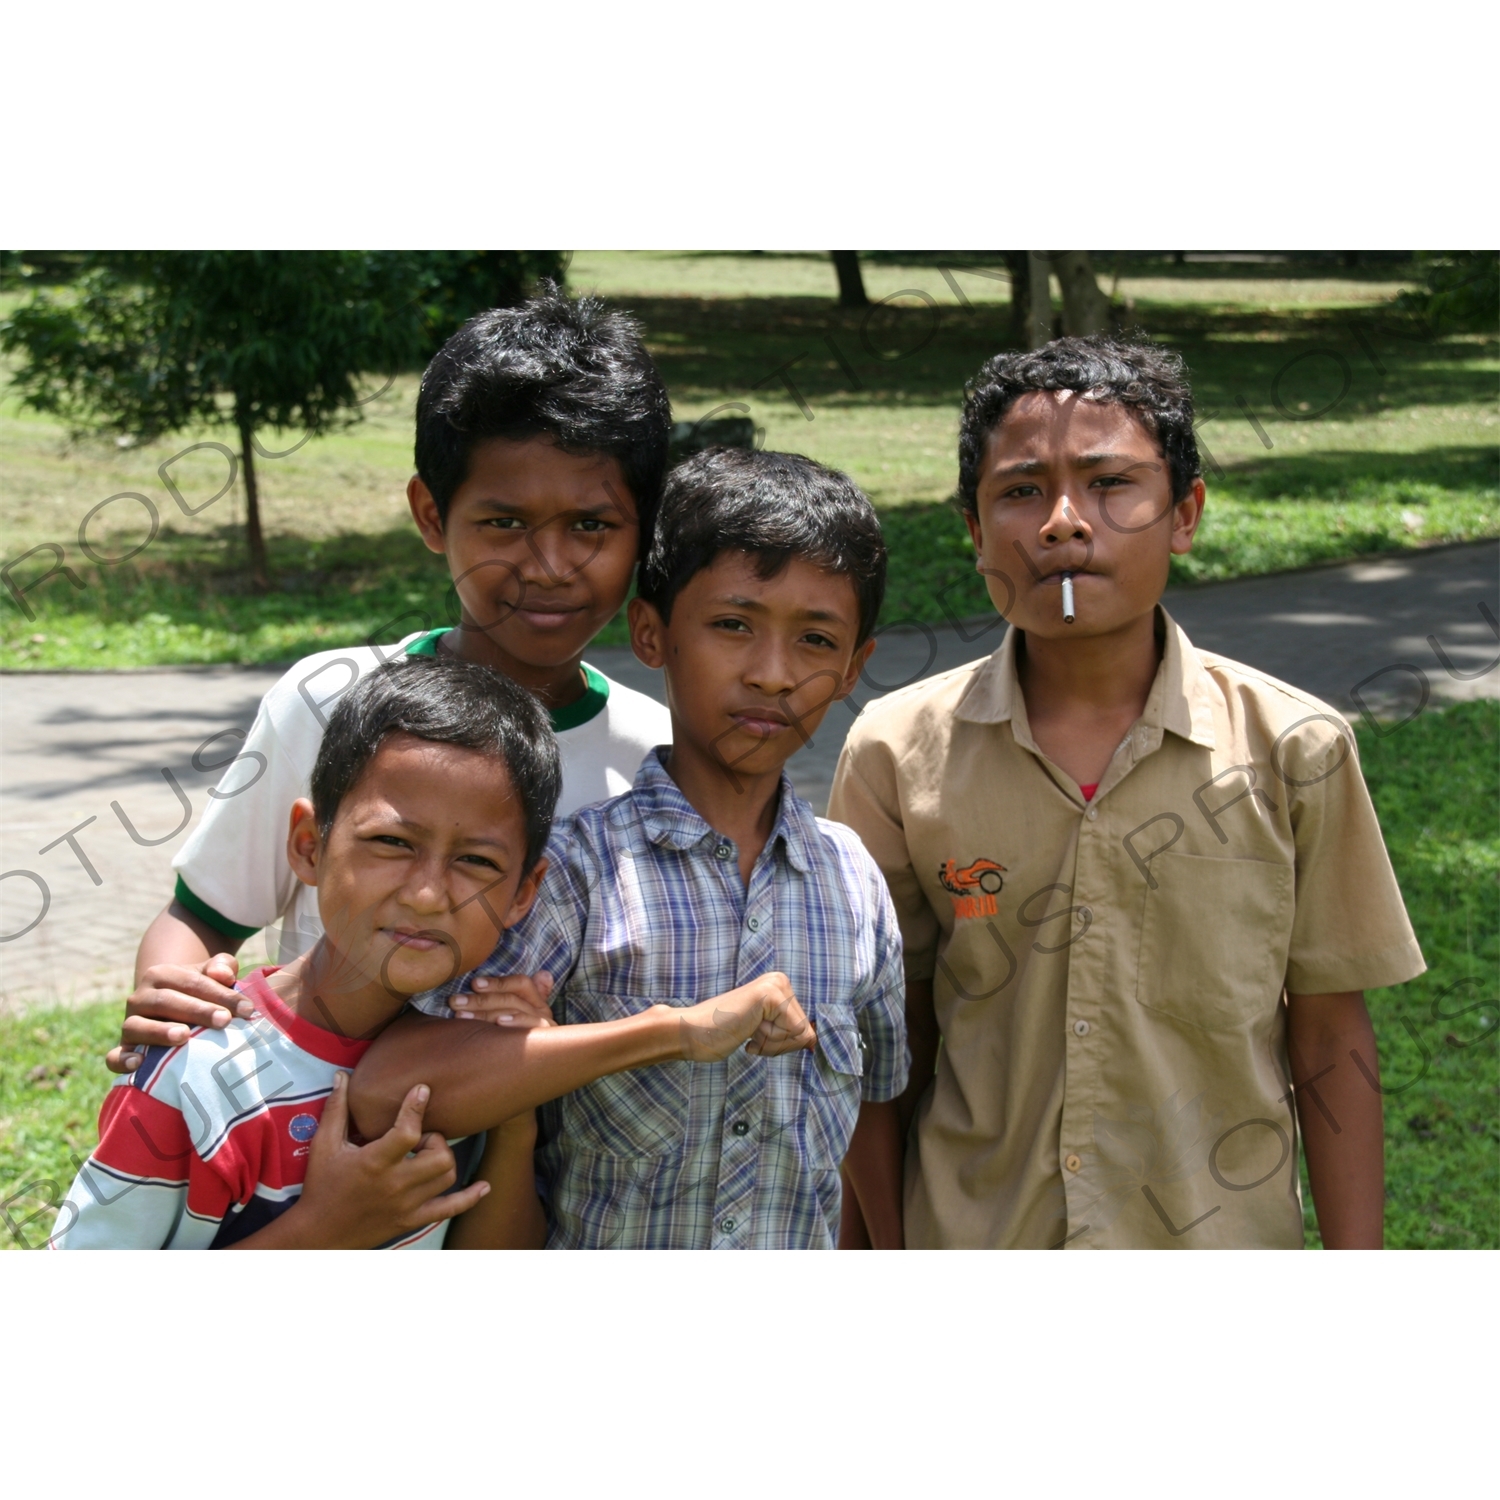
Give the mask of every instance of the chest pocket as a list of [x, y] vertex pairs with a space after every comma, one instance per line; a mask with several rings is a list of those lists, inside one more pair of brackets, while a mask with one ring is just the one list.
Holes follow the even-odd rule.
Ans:
[[1271, 1014], [1278, 1003], [1285, 976], [1294, 909], [1292, 869], [1263, 861], [1166, 853], [1151, 861], [1150, 868], [1159, 888], [1145, 891], [1135, 995], [1142, 1006], [1207, 1030], [1237, 1029]]
[[801, 1105], [799, 1119], [802, 1154], [810, 1167], [831, 1168], [841, 1165], [858, 1117], [864, 1066], [863, 1047], [853, 1006], [826, 1004], [818, 1007], [815, 1019], [818, 1038], [816, 1052], [795, 1054], [801, 1068]]
[[[658, 1158], [680, 1150], [685, 1139], [690, 1099], [690, 1063], [676, 1060], [606, 1076], [560, 1100], [562, 1131], [587, 1149], [610, 1156], [629, 1158]], [[651, 1001], [637, 997], [570, 991], [566, 999], [568, 1023], [610, 1022], [638, 1014], [654, 1003], [690, 1005], [694, 1000]]]

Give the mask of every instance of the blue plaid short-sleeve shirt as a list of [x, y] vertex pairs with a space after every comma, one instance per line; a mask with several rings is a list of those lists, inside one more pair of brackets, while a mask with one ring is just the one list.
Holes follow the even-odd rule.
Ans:
[[[670, 1062], [610, 1076], [543, 1107], [537, 1163], [547, 1196], [552, 1248], [816, 1248], [836, 1244], [841, 1194], [839, 1171], [863, 1100], [888, 1101], [904, 1088], [908, 1072], [901, 941], [884, 878], [851, 829], [816, 817], [783, 777], [778, 819], [745, 887], [738, 871], [738, 851], [689, 805], [654, 751], [646, 756], [631, 792], [577, 812], [553, 833], [541, 895], [526, 920], [506, 932], [478, 974], [551, 973], [553, 1014], [561, 1024], [621, 1019], [657, 1003], [690, 1006], [772, 971], [784, 972], [818, 1032], [818, 1049], [765, 1059], [740, 1051], [719, 1064]], [[473, 977], [466, 976], [417, 1002], [431, 1014], [448, 1014], [446, 1001]]]

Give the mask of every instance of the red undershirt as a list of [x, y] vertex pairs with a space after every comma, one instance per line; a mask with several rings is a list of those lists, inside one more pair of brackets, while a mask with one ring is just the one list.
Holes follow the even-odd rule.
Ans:
[[1096, 782], [1088, 785], [1080, 784], [1080, 790], [1086, 801], [1092, 800], [1099, 784], [1100, 783]]

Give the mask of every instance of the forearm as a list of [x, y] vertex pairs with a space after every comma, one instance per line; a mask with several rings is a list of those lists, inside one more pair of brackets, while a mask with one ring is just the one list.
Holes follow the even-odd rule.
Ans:
[[174, 900], [150, 924], [139, 945], [135, 969], [135, 983], [139, 985], [146, 970], [157, 964], [198, 965], [219, 953], [237, 953], [243, 940], [230, 937], [202, 921]]
[[1383, 1241], [1384, 1173], [1383, 1110], [1381, 1096], [1350, 1059], [1355, 1051], [1373, 1078], [1379, 1079], [1374, 1031], [1359, 991], [1345, 994], [1288, 997], [1288, 1043], [1309, 1178], [1322, 1240], [1326, 1248], [1381, 1248]]
[[903, 1138], [898, 1101], [863, 1103], [844, 1164], [846, 1182], [852, 1187], [862, 1224], [871, 1249], [904, 1249], [902, 1214]]
[[351, 1081], [350, 1101], [355, 1125], [367, 1140], [388, 1130], [410, 1088], [424, 1082], [432, 1091], [425, 1118], [428, 1127], [451, 1139], [481, 1132], [609, 1074], [683, 1057], [680, 1015], [667, 1007], [653, 1007], [637, 1015], [613, 1022], [514, 1030], [479, 1021], [444, 1020], [417, 1014], [403, 1015], [378, 1037], [356, 1068]]
[[534, 1112], [507, 1122], [490, 1133], [476, 1178], [488, 1182], [491, 1192], [451, 1224], [444, 1244], [447, 1249], [541, 1249], [546, 1243], [546, 1222], [536, 1190], [533, 1156], [537, 1132]]

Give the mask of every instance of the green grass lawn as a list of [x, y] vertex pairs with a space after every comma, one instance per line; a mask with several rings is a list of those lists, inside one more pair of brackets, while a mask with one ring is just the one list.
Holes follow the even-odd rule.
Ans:
[[[1393, 304], [1406, 282], [1400, 267], [1218, 266], [1124, 259], [1103, 262], [1101, 280], [1145, 334], [1181, 349], [1194, 375], [1211, 498], [1197, 548], [1174, 565], [1177, 582], [1206, 581], [1383, 551], [1500, 534], [1496, 339], [1473, 336], [1429, 340]], [[191, 662], [272, 662], [449, 618], [443, 565], [422, 550], [404, 510], [416, 376], [404, 375], [369, 403], [364, 422], [259, 466], [276, 593], [260, 598], [246, 591], [238, 486], [194, 519], [182, 514], [156, 470], [192, 442], [223, 438], [206, 431], [129, 449], [101, 439], [76, 440], [0, 391], [0, 509], [9, 560], [44, 541], [62, 546], [84, 589], [56, 575], [30, 595], [34, 621], [0, 590], [0, 668], [25, 669]], [[963, 383], [1007, 339], [1008, 285], [971, 267], [944, 274], [937, 257], [877, 256], [865, 267], [871, 296], [894, 299], [866, 315], [836, 307], [832, 269], [824, 255], [578, 252], [568, 272], [574, 291], [596, 290], [640, 315], [681, 419], [695, 420], [730, 402], [748, 409], [769, 446], [807, 453], [849, 471], [881, 509], [892, 552], [886, 622], [987, 612], [961, 521], [945, 503], [954, 488], [957, 420]], [[92, 508], [120, 493], [144, 494], [160, 515], [159, 537], [131, 561], [99, 567], [79, 551], [78, 526]], [[149, 535], [146, 508], [120, 499], [93, 521], [87, 537], [98, 553], [116, 557]], [[170, 469], [188, 507], [210, 499], [226, 472], [222, 456], [204, 448]], [[39, 553], [14, 574], [22, 586], [54, 561]], [[270, 449], [297, 441], [268, 434]]]
[[[1381, 739], [1359, 727], [1361, 757], [1414, 927], [1430, 967], [1427, 974], [1400, 989], [1371, 992], [1369, 1002], [1380, 1046], [1387, 1145], [1387, 1242], [1391, 1247], [1500, 1248], [1500, 1068], [1495, 1039], [1500, 1016], [1495, 990], [1500, 964], [1500, 810], [1495, 773], [1500, 752], [1500, 704], [1481, 702], [1430, 711]], [[97, 1108], [109, 1081], [101, 1057], [116, 1039], [122, 1009], [117, 1003], [0, 1017], [0, 1200], [9, 1219], [0, 1223], [0, 1242], [9, 1248], [42, 1243], [57, 1201], [95, 1140]], [[1306, 1198], [1310, 1243], [1318, 1243], [1310, 1196]]]

